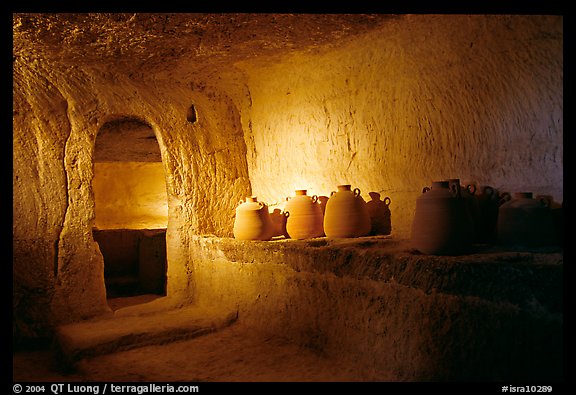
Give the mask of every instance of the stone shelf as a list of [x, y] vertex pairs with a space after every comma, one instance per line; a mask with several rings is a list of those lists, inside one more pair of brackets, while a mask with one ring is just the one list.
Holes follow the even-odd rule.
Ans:
[[241, 241], [231, 238], [195, 236], [190, 240], [193, 259], [189, 267], [195, 278], [196, 303], [237, 309], [240, 321], [268, 336], [278, 336], [362, 369], [375, 379], [388, 372], [400, 381], [558, 380], [562, 375], [563, 325], [563, 252], [561, 248], [505, 249], [498, 246], [476, 245], [468, 255], [450, 256], [423, 255], [411, 249], [408, 241], [385, 236], [338, 239], [319, 238], [306, 240]]
[[542, 308], [552, 313], [561, 313], [563, 308], [562, 296], [563, 256], [562, 249], [556, 247], [527, 249], [523, 248], [510, 249], [489, 245], [476, 245], [470, 254], [454, 256], [440, 256], [424, 255], [412, 250], [407, 240], [395, 240], [389, 236], [373, 236], [347, 239], [329, 239], [325, 237], [305, 240], [280, 239], [269, 241], [244, 241], [231, 238], [196, 237], [196, 242], [207, 252], [224, 256], [229, 262], [260, 263], [287, 265], [297, 272], [331, 273], [339, 277], [348, 277], [397, 284], [420, 289], [427, 293], [437, 292], [455, 295], [475, 296], [492, 301], [507, 302], [526, 308]]

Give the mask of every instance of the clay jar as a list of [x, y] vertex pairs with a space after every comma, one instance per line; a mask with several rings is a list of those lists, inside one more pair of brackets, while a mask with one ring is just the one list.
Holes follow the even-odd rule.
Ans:
[[466, 253], [470, 250], [473, 236], [473, 224], [464, 199], [458, 194], [451, 191], [449, 181], [434, 181], [430, 188], [424, 188], [422, 194], [416, 199], [416, 210], [412, 225], [412, 234], [411, 241], [412, 247], [425, 254], [436, 255], [454, 255]]
[[283, 236], [287, 239], [289, 237], [286, 231], [286, 216], [284, 212], [277, 208], [275, 208], [270, 214], [270, 219], [272, 223], [273, 229], [272, 237], [276, 237]]
[[323, 216], [320, 204], [316, 195], [312, 196], [307, 196], [307, 190], [295, 190], [295, 196], [288, 198], [284, 210], [286, 217], [286, 231], [290, 238], [295, 239], [305, 239], [309, 238], [320, 237], [324, 235], [323, 226]]
[[483, 243], [491, 243], [496, 241], [496, 229], [498, 214], [500, 203], [500, 198], [498, 192], [492, 186], [483, 186], [480, 193], [476, 195], [478, 201], [479, 211], [479, 219], [476, 225], [477, 235], [477, 241]]
[[321, 195], [321, 196], [318, 197], [318, 199], [322, 212], [323, 216], [325, 214], [325, 210], [327, 203], [330, 197]]
[[557, 234], [548, 199], [534, 199], [532, 192], [516, 192], [511, 200], [503, 202], [499, 209], [497, 224], [497, 234], [498, 240], [501, 244], [509, 246], [533, 247], [554, 245], [557, 239]]
[[391, 233], [391, 213], [389, 208], [391, 201], [390, 197], [386, 197], [382, 200], [380, 200], [380, 194], [376, 192], [369, 192], [371, 200], [367, 202], [367, 209], [370, 217], [371, 227], [370, 235], [387, 235]]
[[451, 190], [453, 194], [459, 194], [460, 197], [464, 199], [466, 208], [470, 216], [473, 226], [473, 241], [479, 241], [480, 236], [479, 224], [481, 220], [480, 215], [480, 209], [478, 200], [475, 194], [477, 189], [475, 184], [469, 184], [464, 187], [460, 183], [460, 179], [449, 179], [450, 185]]
[[255, 196], [247, 197], [244, 203], [242, 200], [236, 210], [233, 232], [236, 239], [245, 240], [270, 240], [273, 233], [273, 226], [270, 217], [267, 205], [262, 202], [259, 202]]
[[370, 219], [365, 201], [360, 195], [360, 190], [356, 187], [352, 192], [351, 185], [337, 185], [338, 191], [333, 191], [326, 205], [324, 219], [324, 231], [327, 237], [332, 238], [351, 238], [365, 236], [369, 234], [371, 229]]
[[555, 239], [555, 243], [559, 246], [563, 246], [563, 207], [561, 203], [555, 201], [551, 195], [537, 195], [536, 199], [540, 200], [544, 199], [549, 207], [552, 218], [553, 225], [555, 229], [556, 238]]

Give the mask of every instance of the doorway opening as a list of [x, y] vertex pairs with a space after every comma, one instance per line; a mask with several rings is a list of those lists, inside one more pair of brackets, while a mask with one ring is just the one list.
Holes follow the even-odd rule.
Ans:
[[92, 183], [95, 206], [95, 217], [93, 236], [99, 247], [104, 259], [104, 278], [109, 306], [114, 310], [133, 304], [145, 303], [166, 294], [167, 261], [166, 256], [166, 233], [168, 212], [165, 176], [159, 147], [154, 131], [150, 125], [140, 119], [132, 117], [124, 117], [107, 122], [99, 130], [96, 138], [94, 158], [94, 174]]

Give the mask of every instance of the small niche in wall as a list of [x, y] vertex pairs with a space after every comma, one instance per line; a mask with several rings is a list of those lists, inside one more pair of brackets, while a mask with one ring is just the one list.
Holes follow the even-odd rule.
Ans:
[[165, 173], [158, 142], [151, 126], [139, 119], [125, 117], [105, 123], [97, 134], [95, 145], [94, 177], [92, 182], [95, 204], [95, 226], [99, 229], [151, 229], [166, 228], [168, 213]]
[[92, 184], [94, 194], [95, 214], [93, 237], [98, 244], [104, 260], [104, 279], [110, 307], [114, 308], [111, 301], [128, 297], [166, 294], [166, 274], [167, 270], [166, 249], [166, 234], [168, 210], [165, 176], [159, 145], [152, 127], [140, 119], [129, 117], [125, 117], [105, 123], [96, 135], [94, 173]]
[[196, 123], [197, 121], [197, 112], [195, 107], [193, 104], [188, 108], [186, 116], [188, 122], [192, 123]]

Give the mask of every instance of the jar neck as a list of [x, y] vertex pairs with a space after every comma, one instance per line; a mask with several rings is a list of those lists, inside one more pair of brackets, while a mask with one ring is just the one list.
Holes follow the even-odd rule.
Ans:
[[449, 181], [433, 181], [431, 185], [431, 188], [434, 189], [449, 189], [450, 185]]

